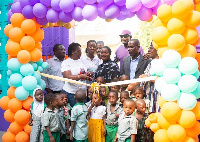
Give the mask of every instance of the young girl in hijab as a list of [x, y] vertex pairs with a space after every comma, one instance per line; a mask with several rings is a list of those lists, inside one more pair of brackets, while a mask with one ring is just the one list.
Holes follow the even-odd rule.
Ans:
[[33, 103], [31, 105], [31, 115], [29, 123], [30, 126], [32, 126], [31, 131], [30, 138], [30, 142], [38, 142], [40, 141], [41, 127], [41, 117], [44, 111], [44, 109], [46, 106], [46, 104], [44, 102], [44, 96], [43, 92], [41, 88], [36, 88], [33, 92]]

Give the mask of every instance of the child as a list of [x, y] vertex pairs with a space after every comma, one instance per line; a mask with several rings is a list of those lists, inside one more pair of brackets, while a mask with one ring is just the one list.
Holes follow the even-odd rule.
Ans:
[[137, 133], [137, 120], [133, 113], [135, 109], [135, 105], [134, 101], [130, 99], [126, 99], [123, 104], [123, 109], [124, 113], [123, 113], [119, 116], [118, 123], [118, 131], [117, 133], [114, 141], [117, 142], [118, 139], [118, 142], [135, 142], [135, 137]]
[[129, 99], [129, 92], [127, 91], [122, 91], [120, 94], [120, 104], [121, 102], [120, 106], [123, 107], [123, 104], [124, 100]]
[[102, 105], [101, 106], [102, 96], [101, 94], [94, 93], [92, 103], [88, 111], [87, 118], [90, 114], [90, 118], [88, 123], [89, 127], [89, 131], [88, 136], [89, 142], [105, 142], [106, 128], [106, 122], [105, 124], [106, 116], [106, 107]]
[[99, 89], [102, 96], [102, 100], [104, 103], [106, 107], [108, 103], [108, 94], [109, 90], [107, 86], [101, 86], [100, 89]]
[[85, 104], [84, 103], [85, 97], [86, 99], [86, 94], [84, 90], [77, 90], [75, 94], [76, 103], [72, 109], [71, 116], [71, 125], [70, 136], [70, 140], [73, 140], [75, 142], [88, 142], [88, 119], [87, 121], [86, 117], [88, 110]]
[[149, 128], [145, 127], [145, 121], [148, 117], [147, 113], [145, 113], [146, 109], [146, 105], [145, 101], [141, 99], [137, 99], [135, 102], [137, 111], [136, 111], [135, 115], [138, 121], [138, 128], [136, 138], [136, 142], [153, 142], [153, 133]]
[[118, 96], [118, 92], [116, 91], [110, 91], [108, 95], [108, 99], [110, 104], [108, 105], [107, 106], [107, 110], [106, 127], [106, 142], [113, 142], [115, 138], [117, 130], [118, 130], [118, 119], [119, 115], [123, 112], [123, 109], [117, 104]]
[[31, 116], [29, 121], [29, 125], [32, 126], [31, 131], [30, 138], [30, 142], [36, 142], [40, 141], [41, 129], [41, 117], [43, 113], [46, 106], [46, 104], [44, 102], [44, 96], [43, 92], [41, 88], [36, 88], [33, 92], [33, 102], [31, 106]]
[[43, 136], [43, 142], [60, 142], [60, 128], [58, 120], [58, 117], [55, 111], [55, 109], [57, 105], [58, 101], [55, 94], [51, 93], [47, 94], [44, 98], [44, 100], [47, 105], [47, 107], [45, 109], [44, 114], [43, 112], [41, 120], [42, 124], [43, 129], [44, 127]]
[[[121, 91], [120, 89], [121, 93], [123, 91], [127, 91], [128, 84], [122, 84], [121, 87]], [[129, 76], [128, 76], [124, 74], [124, 75], [121, 76], [120, 81], [129, 80]]]
[[96, 81], [99, 85], [104, 84], [105, 84], [105, 80], [104, 77], [100, 76], [98, 77], [97, 77]]
[[146, 110], [147, 114], [149, 112], [150, 108], [150, 101], [149, 100], [144, 98], [144, 96], [145, 94], [143, 89], [142, 86], [135, 86], [135, 87], [133, 91], [133, 95], [134, 94], [136, 100], [139, 99], [143, 99], [145, 101], [147, 109]]
[[89, 101], [86, 103], [85, 104], [87, 107], [88, 109], [90, 107], [92, 98], [94, 91], [91, 87], [88, 89], [88, 95]]

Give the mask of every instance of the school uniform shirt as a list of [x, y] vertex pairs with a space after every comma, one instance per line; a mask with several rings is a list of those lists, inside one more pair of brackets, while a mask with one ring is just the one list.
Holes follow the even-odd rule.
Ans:
[[92, 107], [90, 118], [95, 119], [103, 119], [103, 115], [107, 114], [106, 113], [106, 107], [101, 105], [101, 106], [96, 107], [95, 105], [93, 108]]
[[[64, 61], [63, 62], [61, 65], [61, 70], [62, 72], [66, 71], [70, 71], [72, 75], [78, 75], [82, 73], [82, 72], [86, 72], [87, 70], [86, 66], [84, 65], [80, 59], [76, 60], [74, 60], [70, 58], [69, 58]], [[65, 82], [65, 86], [64, 84], [63, 89], [64, 90], [69, 93], [74, 94], [75, 94], [77, 90], [85, 90], [86, 92], [86, 87], [85, 85], [81, 85], [73, 83]], [[86, 81], [82, 81], [80, 82], [86, 83]]]
[[[59, 118], [59, 123], [60, 129], [62, 134], [66, 134], [66, 126], [64, 116], [64, 112], [65, 114], [64, 108], [60, 108], [59, 110], [58, 108], [56, 112]], [[68, 112], [66, 117], [69, 118], [69, 115]]]
[[107, 107], [107, 113], [106, 124], [110, 126], [113, 126], [118, 125], [118, 118], [114, 115], [116, 114], [120, 114], [124, 111], [123, 110], [119, 105], [120, 104], [116, 104], [115, 108], [113, 112], [110, 111], [110, 104], [108, 104]]
[[86, 103], [85, 104], [87, 107], [88, 109], [91, 105], [91, 100]]
[[46, 107], [44, 113], [42, 114], [41, 121], [43, 129], [45, 130], [45, 126], [48, 126], [49, 127], [51, 132], [58, 132], [60, 130], [59, 121], [58, 114], [57, 116], [56, 111], [50, 110], [50, 109]]
[[86, 117], [88, 110], [85, 104], [83, 103], [76, 103], [72, 109], [71, 114], [71, 121], [75, 121], [75, 126], [73, 132], [73, 137], [77, 140], [84, 140], [88, 138], [88, 119], [87, 121]]
[[128, 116], [125, 116], [124, 118], [124, 113], [123, 113], [119, 116], [118, 123], [118, 132], [117, 134], [118, 142], [126, 142], [124, 141], [128, 138], [131, 138], [132, 133], [133, 134], [137, 134], [137, 121], [136, 117], [132, 114]]

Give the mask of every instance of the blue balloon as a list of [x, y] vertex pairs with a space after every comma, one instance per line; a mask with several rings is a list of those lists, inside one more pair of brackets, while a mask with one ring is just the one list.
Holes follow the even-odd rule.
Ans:
[[39, 84], [39, 85], [42, 89], [43, 91], [46, 87], [46, 84], [44, 80], [41, 79], [40, 83]]
[[20, 68], [20, 73], [24, 76], [28, 76], [33, 74], [34, 70], [33, 66], [31, 64], [27, 63], [28, 64], [23, 64]]
[[38, 66], [42, 65], [43, 61], [43, 59], [40, 59], [40, 60], [36, 62]]
[[25, 89], [29, 91], [30, 90], [31, 90], [35, 89], [37, 85], [37, 81], [35, 77], [33, 76], [25, 76], [22, 80], [22, 85], [24, 88]]
[[18, 87], [22, 85], [22, 81], [23, 77], [22, 75], [18, 73], [15, 73], [11, 75], [9, 79], [9, 83], [11, 86]]
[[197, 98], [195, 99], [199, 99], [200, 97], [200, 82], [198, 82], [198, 85], [195, 91], [192, 92], [192, 94]]
[[12, 73], [9, 69], [7, 72], [8, 77], [9, 76], [13, 75], [12, 74]]
[[186, 110], [191, 110], [195, 107], [197, 102], [196, 98], [193, 94], [189, 93], [181, 93], [181, 95], [177, 102], [178, 102], [179, 105], [181, 109]]
[[37, 71], [38, 65], [36, 63], [31, 63], [31, 64], [36, 72], [36, 69]]
[[38, 66], [38, 71], [42, 72], [44, 69], [40, 66]]
[[41, 66], [43, 69], [47, 69], [49, 65], [47, 62], [43, 62]]
[[177, 100], [180, 96], [181, 92], [180, 94], [180, 90], [178, 86], [174, 84], [168, 84], [164, 86], [161, 92], [161, 96], [167, 101], [173, 101]]
[[22, 86], [20, 86], [16, 88], [15, 92], [15, 96], [18, 100], [22, 100], [22, 101], [27, 99], [29, 95], [29, 91], [25, 90]]
[[196, 90], [197, 86], [198, 86], [198, 82], [195, 76], [191, 75], [185, 75], [181, 77], [178, 83], [178, 86], [181, 91], [185, 93], [190, 93]]
[[33, 75], [36, 79], [37, 80], [37, 84], [39, 84], [41, 80], [41, 75], [36, 71], [34, 71]]
[[17, 58], [12, 58], [7, 62], [7, 66], [10, 71], [15, 72], [19, 72], [20, 70], [20, 68], [22, 64], [18, 62], [20, 61], [17, 60]]
[[176, 68], [168, 68], [164, 71], [163, 76], [163, 77], [167, 83], [171, 84], [175, 84], [178, 83], [179, 79], [181, 78], [181, 74], [179, 70]]

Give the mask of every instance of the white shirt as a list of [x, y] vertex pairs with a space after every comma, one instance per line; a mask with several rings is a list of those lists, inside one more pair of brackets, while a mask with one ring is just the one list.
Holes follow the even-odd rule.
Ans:
[[101, 105], [101, 106], [96, 107], [95, 105], [93, 108], [92, 107], [90, 118], [95, 119], [103, 119], [103, 115], [107, 114], [106, 113], [106, 107]]
[[99, 58], [96, 56], [94, 56], [93, 60], [90, 59], [86, 54], [86, 53], [82, 55], [80, 59], [86, 67], [87, 69], [87, 71], [91, 71], [95, 72], [97, 70], [99, 63]]
[[[79, 75], [81, 71], [81, 70], [85, 70], [86, 73], [87, 69], [83, 63], [82, 63], [80, 59], [76, 60], [74, 60], [70, 58], [69, 58], [64, 61], [63, 62], [61, 65], [61, 70], [62, 72], [67, 71], [71, 71], [71, 74], [74, 75]], [[75, 94], [77, 90], [84, 89], [82, 90], [86, 90], [86, 86], [84, 85], [74, 84], [66, 82], [65, 83], [63, 87], [63, 91], [64, 90], [69, 93]], [[85, 81], [81, 81], [84, 82], [85, 84]]]

